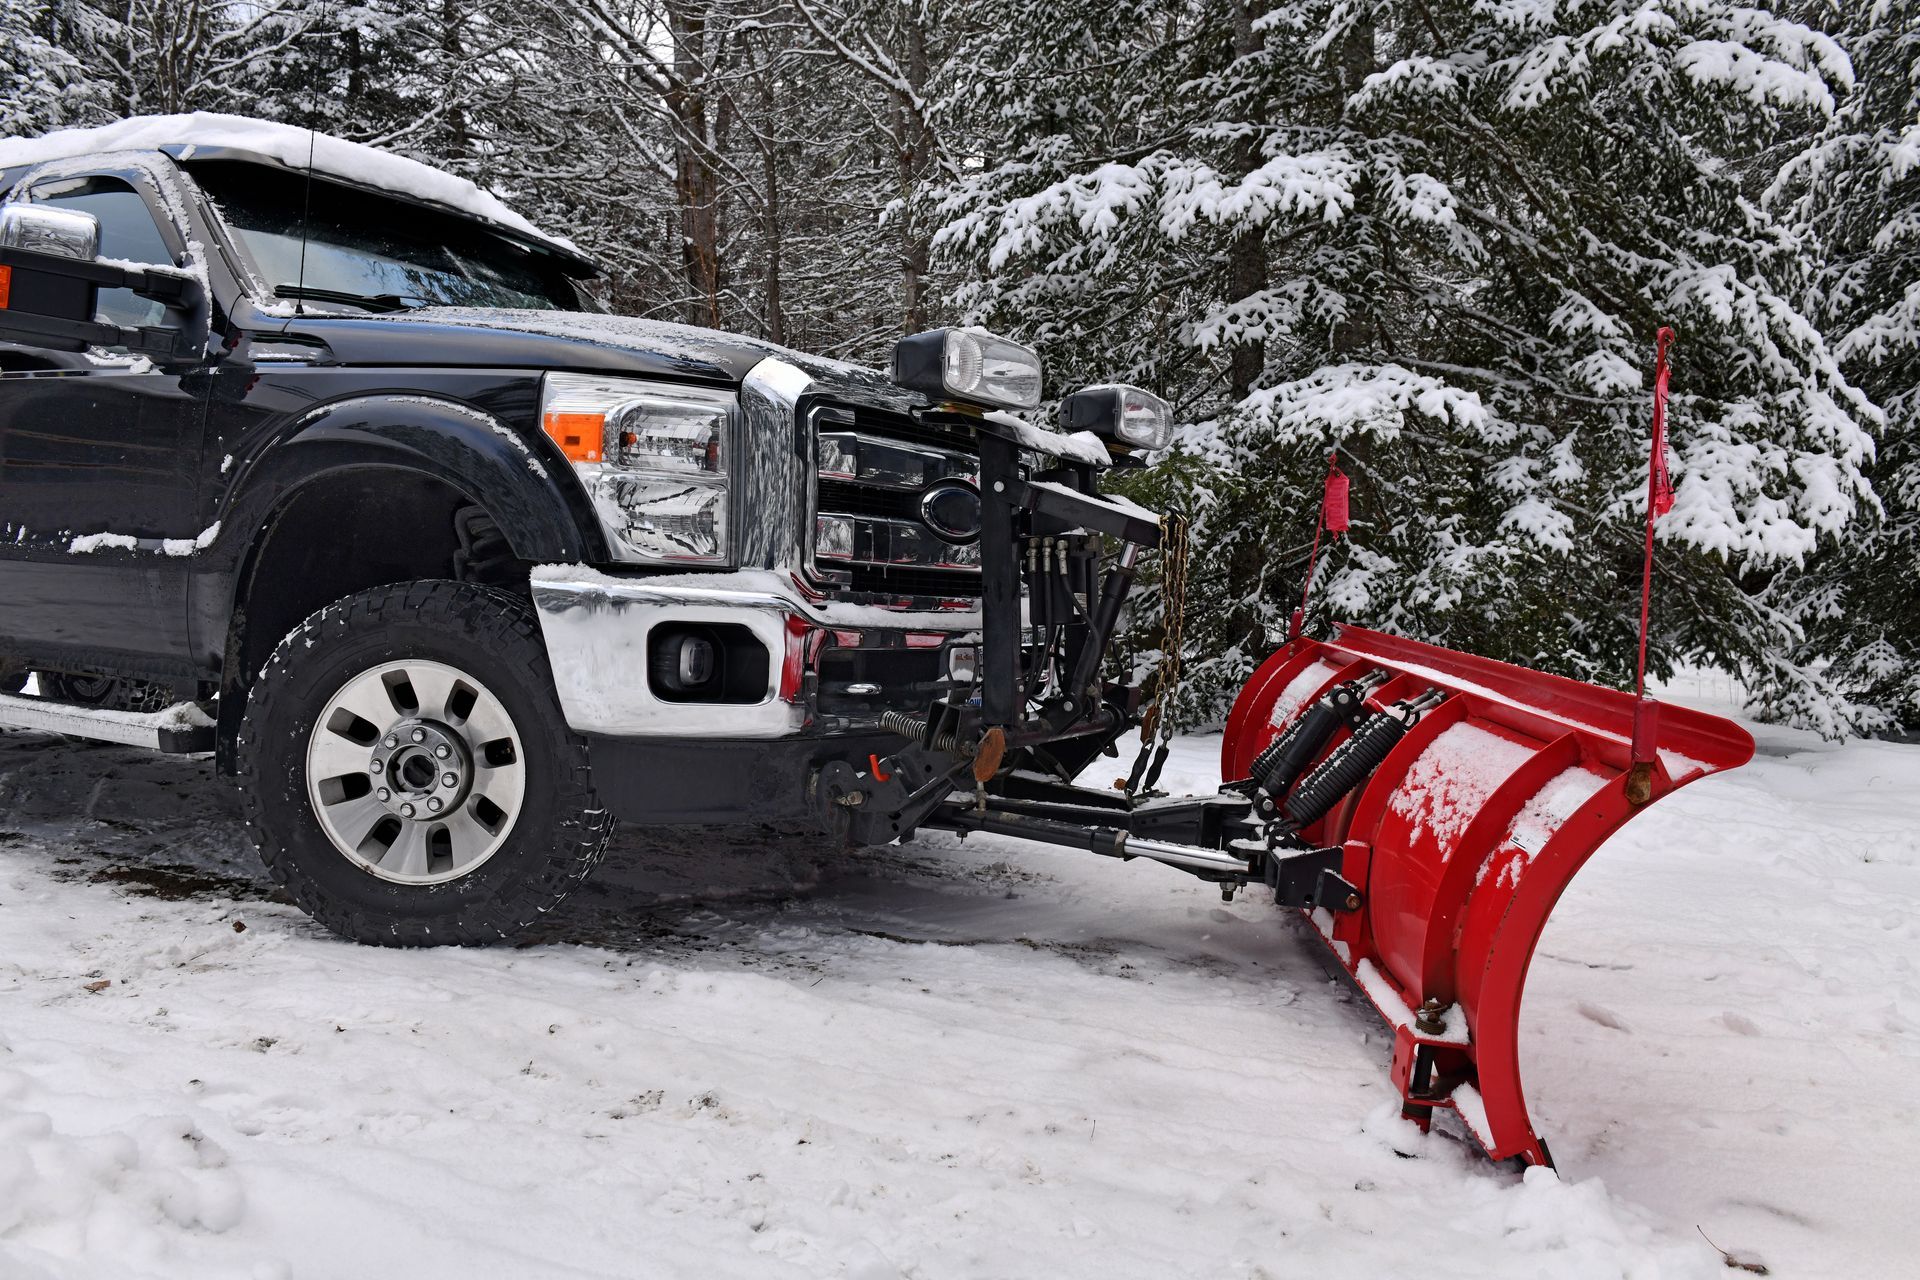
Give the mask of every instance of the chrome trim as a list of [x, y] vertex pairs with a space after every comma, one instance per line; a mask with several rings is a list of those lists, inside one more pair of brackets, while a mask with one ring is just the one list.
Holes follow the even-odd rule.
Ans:
[[[785, 736], [805, 726], [806, 708], [777, 698], [786, 644], [786, 618], [793, 606], [769, 592], [686, 586], [649, 587], [645, 579], [622, 583], [584, 570], [580, 579], [537, 578], [530, 584], [562, 712], [569, 726], [578, 732], [626, 736], [667, 736], [757, 738]], [[747, 627], [768, 649], [768, 687], [760, 701], [750, 704], [668, 702], [655, 696], [648, 681], [647, 640], [655, 626], [668, 622], [734, 623]]]
[[[850, 564], [886, 568], [920, 568], [978, 572], [981, 566], [979, 543], [954, 544], [941, 539], [928, 524], [824, 510], [816, 515], [815, 558], [837, 566]], [[820, 550], [819, 521], [829, 519], [846, 520], [855, 526], [855, 553], [843, 556]]]
[[100, 234], [98, 219], [90, 213], [53, 206], [14, 202], [0, 208], [0, 247], [13, 248], [81, 262], [93, 262], [97, 259]]
[[[563, 717], [576, 732], [633, 737], [710, 738], [776, 738], [798, 733], [808, 725], [809, 706], [777, 697], [791, 616], [823, 630], [938, 632], [955, 638], [979, 634], [979, 613], [914, 612], [804, 599], [774, 575], [758, 572], [714, 575], [710, 585], [691, 576], [615, 578], [583, 566], [560, 565], [535, 568], [531, 589]], [[735, 623], [748, 627], [769, 649], [769, 677], [765, 698], [753, 704], [667, 702], [652, 695], [648, 679], [647, 638], [655, 626], [671, 622]]]
[[[897, 441], [855, 430], [815, 430], [816, 477], [870, 488], [908, 492], [923, 491], [946, 479], [964, 479], [978, 485], [979, 456], [920, 444]], [[844, 469], [848, 461], [853, 469]]]
[[734, 475], [734, 564], [744, 569], [791, 570], [808, 563], [808, 545], [813, 535], [809, 493], [812, 447], [796, 437], [803, 427], [798, 410], [799, 400], [815, 391], [815, 379], [806, 370], [784, 359], [769, 357], [749, 370], [740, 387], [741, 424]]
[[[912, 522], [821, 509], [820, 488], [823, 479], [887, 493], [929, 492], [946, 478], [978, 485], [978, 456], [912, 441], [900, 441], [853, 428], [851, 411], [869, 401], [842, 397], [833, 389], [833, 401], [811, 406], [801, 421], [806, 453], [806, 477], [803, 555], [804, 574], [812, 581], [829, 586], [846, 586], [851, 582], [850, 567], [941, 569], [979, 575], [979, 561], [963, 562], [951, 557], [968, 553], [966, 548], [949, 545], [927, 526], [927, 541], [937, 543], [948, 555], [945, 560], [827, 556], [819, 551], [818, 521], [821, 516], [835, 516], [877, 526], [916, 529]], [[967, 469], [912, 484], [891, 483], [824, 472], [821, 468], [821, 443], [829, 436], [852, 439], [903, 454], [915, 454], [930, 460], [962, 461]], [[972, 582], [954, 584], [963, 595], [978, 594]], [[898, 406], [872, 405], [877, 409], [898, 411]], [[827, 427], [829, 423], [845, 424], [840, 430]]]

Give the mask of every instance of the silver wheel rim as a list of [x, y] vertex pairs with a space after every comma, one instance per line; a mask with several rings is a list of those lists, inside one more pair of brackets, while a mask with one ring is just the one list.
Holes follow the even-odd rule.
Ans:
[[519, 817], [526, 787], [521, 736], [502, 703], [483, 683], [456, 668], [438, 662], [409, 660], [385, 663], [354, 676], [326, 703], [309, 736], [306, 771], [310, 801], [323, 832], [342, 855], [375, 877], [395, 883], [431, 886], [472, 873], [504, 844]]

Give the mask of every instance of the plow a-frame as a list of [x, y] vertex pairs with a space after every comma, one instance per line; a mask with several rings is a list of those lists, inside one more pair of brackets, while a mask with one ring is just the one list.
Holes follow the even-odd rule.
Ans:
[[[983, 592], [977, 673], [955, 683], [923, 718], [889, 715], [887, 725], [909, 744], [890, 755], [823, 767], [812, 792], [826, 819], [855, 842], [886, 843], [922, 826], [1001, 835], [1123, 859], [1150, 858], [1219, 885], [1227, 897], [1252, 886], [1305, 913], [1339, 965], [1393, 1028], [1392, 1076], [1409, 1119], [1426, 1126], [1436, 1111], [1454, 1110], [1490, 1157], [1550, 1164], [1547, 1146], [1529, 1115], [1520, 1072], [1519, 1023], [1526, 975], [1546, 920], [1573, 877], [1609, 836], [1643, 808], [1680, 786], [1750, 760], [1753, 739], [1730, 720], [1628, 693], [1347, 624], [1324, 640], [1294, 632], [1241, 689], [1224, 731], [1218, 794], [1154, 798], [1150, 790], [1166, 751], [1158, 698], [1142, 713], [1140, 689], [1101, 681], [1099, 673], [1142, 553], [1159, 547], [1176, 572], [1184, 549], [1164, 535], [1178, 524], [1096, 491], [1085, 474], [1038, 480], [1019, 471], [1014, 439], [982, 434]], [[1072, 784], [1133, 725], [1143, 725], [1143, 763], [1113, 791]], [[1345, 487], [1330, 469], [1324, 527], [1345, 528]], [[1104, 575], [1103, 540], [1121, 544]], [[1651, 534], [1642, 608], [1651, 582]]]

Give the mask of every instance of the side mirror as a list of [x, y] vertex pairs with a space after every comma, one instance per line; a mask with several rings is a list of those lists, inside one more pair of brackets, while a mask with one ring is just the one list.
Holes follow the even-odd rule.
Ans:
[[98, 220], [92, 214], [44, 205], [11, 203], [0, 207], [0, 248], [18, 249], [81, 262], [92, 262], [97, 258], [100, 236]]
[[[62, 351], [84, 351], [90, 346], [119, 347], [163, 361], [193, 361], [203, 357], [208, 339], [206, 291], [196, 277], [168, 266], [134, 266], [98, 261], [99, 224], [92, 215], [45, 205], [0, 204], [0, 340]], [[162, 303], [178, 321], [172, 325], [129, 327], [95, 320], [98, 289], [123, 288]]]

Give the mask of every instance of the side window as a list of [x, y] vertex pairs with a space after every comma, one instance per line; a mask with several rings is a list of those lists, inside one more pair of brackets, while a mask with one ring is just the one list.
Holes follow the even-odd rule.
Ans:
[[[51, 180], [32, 186], [31, 201], [92, 214], [100, 223], [100, 256], [140, 264], [175, 265], [175, 259], [142, 196], [126, 181], [106, 176]], [[103, 289], [98, 292], [97, 310], [99, 319], [122, 325], [155, 325], [163, 319], [163, 305], [123, 289]]]

